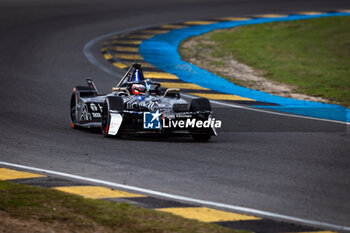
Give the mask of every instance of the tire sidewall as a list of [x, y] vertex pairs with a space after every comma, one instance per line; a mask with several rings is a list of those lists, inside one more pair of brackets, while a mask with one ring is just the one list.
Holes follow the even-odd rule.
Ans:
[[[110, 122], [110, 106], [109, 102], [108, 97], [107, 97], [104, 102], [103, 107], [102, 115], [101, 120], [101, 127], [102, 133], [106, 136], [108, 136], [108, 130]], [[107, 111], [107, 113], [104, 112]]]

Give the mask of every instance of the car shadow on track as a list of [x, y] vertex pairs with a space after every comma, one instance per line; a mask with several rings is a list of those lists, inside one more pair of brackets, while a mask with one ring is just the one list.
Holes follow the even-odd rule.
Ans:
[[146, 141], [153, 142], [167, 142], [180, 143], [210, 143], [214, 142], [212, 140], [206, 141], [194, 141], [190, 135], [182, 136], [174, 136], [154, 135], [123, 135], [119, 137], [111, 137], [107, 139], [111, 139], [113, 140], [138, 141], [143, 141], [148, 142]]
[[[105, 138], [106, 140], [110, 140], [131, 141], [135, 141], [156, 142], [163, 142], [184, 143], [213, 143], [213, 137], [211, 140], [207, 141], [194, 141], [191, 135], [179, 135], [173, 136], [157, 135], [151, 134], [153, 135], [148, 135], [126, 134], [122, 134], [124, 135], [113, 137], [114, 136], [106, 137]], [[84, 133], [96, 135], [96, 137], [103, 137], [102, 133], [100, 128], [88, 128], [78, 127], [80, 128], [75, 129]]]

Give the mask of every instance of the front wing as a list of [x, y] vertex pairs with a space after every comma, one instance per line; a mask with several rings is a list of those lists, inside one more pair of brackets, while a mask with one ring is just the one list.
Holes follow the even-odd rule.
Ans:
[[[185, 112], [170, 114], [162, 114], [155, 112], [121, 111], [123, 112], [111, 111], [110, 116], [111, 116], [108, 131], [108, 135], [116, 135], [119, 133], [153, 134], [203, 134], [217, 135], [215, 129], [211, 115], [211, 111], [195, 112]], [[201, 122], [203, 123], [196, 123]]]

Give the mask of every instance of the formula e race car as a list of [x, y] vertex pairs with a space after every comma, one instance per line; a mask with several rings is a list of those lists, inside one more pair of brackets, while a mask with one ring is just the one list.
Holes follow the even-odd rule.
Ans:
[[172, 88], [167, 89], [163, 89], [159, 82], [144, 79], [143, 73], [140, 64], [133, 64], [128, 70], [121, 80], [116, 86], [112, 88], [112, 93], [105, 95], [100, 95], [95, 85], [91, 79], [87, 79], [87, 86], [76, 86], [73, 91], [70, 103], [70, 114], [71, 124], [73, 128], [101, 128], [102, 132], [105, 136], [118, 136], [129, 133], [138, 134], [155, 134], [168, 135], [187, 134], [192, 135], [194, 140], [206, 141], [210, 139], [212, 135], [216, 135], [215, 124], [217, 123], [212, 116], [212, 111], [210, 103], [206, 98], [195, 98], [189, 103], [180, 97], [180, 90]]

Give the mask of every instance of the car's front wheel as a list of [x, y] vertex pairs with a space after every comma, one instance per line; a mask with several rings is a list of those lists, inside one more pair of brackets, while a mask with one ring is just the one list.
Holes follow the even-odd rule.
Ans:
[[[117, 111], [122, 111], [124, 107], [123, 108], [124, 105], [122, 97], [116, 96], [107, 96], [104, 102], [102, 109], [101, 123], [102, 133], [107, 137], [110, 135], [108, 134], [110, 125], [111, 117], [110, 111], [112, 110]], [[120, 133], [119, 133], [115, 136], [120, 136]]]
[[[191, 111], [195, 112], [200, 111], [211, 111], [211, 105], [208, 99], [204, 98], [196, 98], [198, 99], [194, 99], [191, 101], [190, 110]], [[194, 130], [196, 131], [192, 132], [192, 136], [195, 141], [207, 141], [211, 138], [212, 134], [210, 130]], [[208, 118], [208, 116], [206, 115], [202, 115], [201, 117], [202, 119], [200, 120], [207, 120]]]

